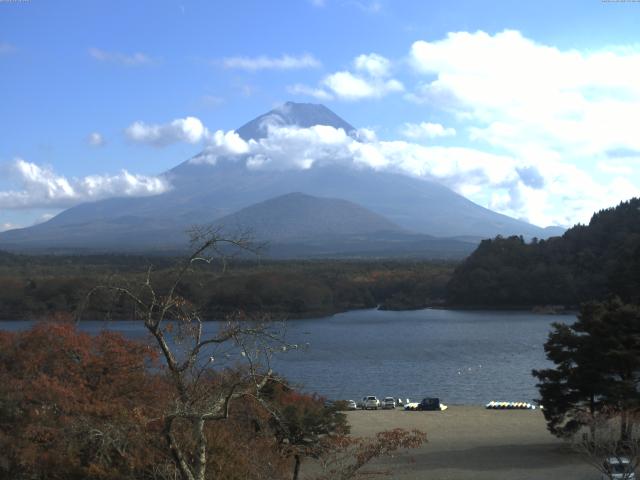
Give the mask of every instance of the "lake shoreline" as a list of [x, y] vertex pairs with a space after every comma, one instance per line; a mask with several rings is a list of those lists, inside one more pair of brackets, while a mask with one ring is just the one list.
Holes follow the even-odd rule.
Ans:
[[[371, 311], [406, 312], [412, 312], [424, 310], [458, 311], [499, 312], [519, 312], [539, 314], [564, 316], [577, 315], [578, 307], [562, 307], [551, 305], [521, 306], [473, 306], [436, 303], [418, 306], [390, 307], [383, 304], [376, 306], [365, 306], [353, 308], [316, 310], [294, 315], [290, 312], [267, 312], [260, 317], [275, 321], [291, 321], [320, 319], [326, 319], [338, 315], [352, 312]], [[9, 318], [0, 318], [0, 323], [5, 322], [32, 322], [49, 321], [48, 317], [37, 317]], [[131, 318], [119, 317], [114, 317], [107, 319], [86, 318], [79, 321], [93, 321], [116, 322], [131, 321]], [[226, 322], [227, 318], [205, 318], [202, 322]]]

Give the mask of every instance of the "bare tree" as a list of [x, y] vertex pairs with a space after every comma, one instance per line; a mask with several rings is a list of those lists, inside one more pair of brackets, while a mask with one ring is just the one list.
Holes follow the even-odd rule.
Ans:
[[[583, 457], [587, 462], [607, 478], [612, 479], [628, 478], [619, 476], [627, 474], [631, 478], [631, 472], [635, 472], [640, 462], [640, 415], [634, 411], [610, 410], [581, 418], [584, 428], [574, 436], [573, 446]], [[612, 468], [612, 463], [617, 465]]]
[[223, 323], [204, 324], [196, 307], [179, 293], [182, 282], [198, 263], [208, 264], [220, 259], [225, 267], [228, 255], [238, 251], [254, 251], [248, 237], [242, 235], [228, 239], [216, 228], [199, 228], [192, 232], [192, 254], [175, 269], [168, 287], [161, 291], [156, 287], [153, 268], [149, 268], [145, 278], [137, 284], [124, 285], [113, 282], [92, 289], [87, 297], [87, 302], [97, 290], [107, 290], [134, 304], [135, 319], [141, 321], [153, 339], [163, 357], [172, 391], [169, 410], [164, 414], [162, 433], [179, 475], [184, 480], [202, 480], [213, 477], [213, 472], [206, 473], [211, 453], [207, 446], [207, 426], [229, 418], [232, 403], [239, 398], [251, 398], [268, 409], [268, 404], [261, 399], [261, 391], [272, 377], [270, 363], [271, 355], [276, 351], [290, 348], [283, 342], [282, 332], [264, 319], [248, 319], [239, 314]]
[[[107, 284], [93, 288], [87, 296], [86, 305], [96, 292], [106, 290], [134, 306], [133, 315], [148, 331], [164, 362], [171, 391], [168, 405], [161, 419], [163, 438], [178, 475], [183, 480], [203, 480], [216, 477], [210, 467], [214, 454], [207, 444], [207, 434], [213, 424], [229, 419], [236, 400], [248, 399], [270, 418], [274, 436], [285, 431], [291, 445], [294, 425], [266, 393], [273, 384], [282, 382], [271, 371], [271, 357], [275, 353], [298, 347], [284, 342], [284, 324], [276, 324], [265, 318], [246, 318], [240, 312], [225, 322], [204, 323], [198, 310], [180, 291], [186, 278], [198, 265], [221, 261], [223, 270], [230, 255], [239, 252], [256, 252], [247, 235], [228, 238], [215, 228], [195, 229], [192, 234], [193, 253], [170, 273], [156, 272], [151, 267], [139, 282], [126, 284], [120, 279], [113, 279]], [[419, 447], [427, 438], [423, 432], [397, 429], [379, 433], [373, 439], [356, 438], [343, 434], [334, 435], [329, 429], [320, 428], [312, 433], [317, 436], [311, 456], [317, 458], [323, 471], [318, 480], [355, 478], [364, 466], [376, 458], [392, 454], [400, 449]], [[171, 474], [164, 467], [156, 475], [165, 476]], [[298, 456], [294, 476], [298, 477], [300, 460]], [[298, 455], [299, 451], [294, 448], [287, 454]], [[302, 434], [304, 442], [309, 431], [305, 430]]]

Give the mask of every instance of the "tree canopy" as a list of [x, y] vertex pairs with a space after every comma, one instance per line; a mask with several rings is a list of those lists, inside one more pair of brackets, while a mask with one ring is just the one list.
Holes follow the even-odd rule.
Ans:
[[20, 333], [0, 332], [0, 472], [10, 478], [63, 478], [67, 479], [102, 478], [107, 479], [144, 477], [164, 461], [151, 436], [154, 426], [150, 419], [158, 416], [164, 390], [161, 377], [149, 374], [147, 367], [156, 360], [153, 351], [146, 346], [124, 339], [118, 334], [106, 332], [93, 336], [77, 332], [71, 323], [37, 324], [33, 329]]
[[595, 213], [588, 225], [577, 225], [569, 230], [561, 237], [526, 242], [522, 237], [497, 238], [483, 241], [470, 257], [457, 267], [447, 287], [447, 301], [451, 304], [480, 306], [484, 305], [509, 307], [543, 305], [559, 305], [576, 306], [585, 301], [605, 299], [614, 294], [629, 302], [640, 303], [640, 198], [634, 198], [615, 207]]
[[[598, 413], [604, 411], [632, 412], [640, 409], [640, 307], [624, 303], [617, 298], [603, 303], [590, 302], [582, 306], [577, 321], [571, 325], [555, 323], [544, 348], [548, 359], [555, 364], [554, 368], [533, 371], [533, 375], [539, 380], [540, 402], [544, 407], [544, 413], [549, 430], [556, 435], [562, 437], [571, 436]], [[622, 424], [621, 431], [622, 438], [629, 433], [629, 425]]]

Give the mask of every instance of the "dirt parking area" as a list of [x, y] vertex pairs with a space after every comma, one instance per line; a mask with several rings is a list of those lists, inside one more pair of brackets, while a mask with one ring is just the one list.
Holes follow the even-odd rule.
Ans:
[[420, 448], [393, 457], [379, 460], [369, 467], [372, 471], [390, 471], [389, 478], [407, 480], [417, 479], [440, 480], [556, 480], [596, 480], [600, 478], [599, 473], [589, 465], [564, 442], [555, 438], [547, 431], [543, 416], [539, 410], [488, 410], [482, 407], [452, 406], [444, 412], [411, 412], [402, 410], [354, 411], [348, 412], [348, 420], [352, 427], [352, 435], [370, 436], [379, 431], [395, 428], [418, 429], [427, 432], [428, 442]]

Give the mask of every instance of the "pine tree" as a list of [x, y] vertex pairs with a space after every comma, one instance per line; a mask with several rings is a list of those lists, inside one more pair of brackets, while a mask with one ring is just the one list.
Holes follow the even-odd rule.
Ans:
[[[639, 306], [623, 304], [618, 298], [604, 303], [592, 303], [583, 304], [577, 321], [571, 326], [555, 323], [544, 348], [548, 359], [555, 364], [555, 368], [533, 371], [533, 375], [538, 378], [542, 405], [549, 430], [554, 434], [561, 437], [571, 436], [599, 412], [605, 410], [609, 412], [631, 413], [640, 409], [640, 394], [638, 390], [640, 379], [640, 310]], [[623, 414], [620, 435], [622, 441], [628, 436], [631, 426]]]

